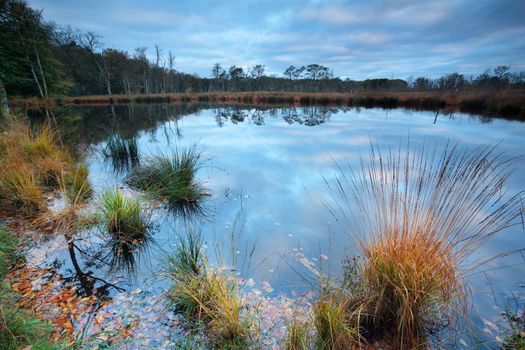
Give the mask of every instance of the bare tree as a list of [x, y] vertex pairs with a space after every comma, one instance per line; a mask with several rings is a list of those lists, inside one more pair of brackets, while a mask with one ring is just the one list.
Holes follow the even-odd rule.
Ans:
[[168, 64], [170, 80], [170, 91], [173, 92], [174, 92], [174, 80], [173, 76], [175, 72], [175, 67], [174, 69], [175, 61], [175, 57], [171, 51], [169, 51], [168, 54]]
[[99, 36], [93, 32], [88, 31], [84, 33], [80, 32], [78, 33], [77, 42], [92, 55], [92, 57], [99, 71], [100, 76], [105, 80], [106, 89], [108, 96], [112, 97], [111, 82], [111, 74], [109, 70], [106, 62], [103, 55], [98, 54], [96, 50], [102, 46]]

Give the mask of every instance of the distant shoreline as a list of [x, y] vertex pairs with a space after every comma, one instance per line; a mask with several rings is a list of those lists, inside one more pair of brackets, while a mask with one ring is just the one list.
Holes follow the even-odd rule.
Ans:
[[376, 107], [388, 109], [397, 108], [450, 112], [460, 112], [519, 120], [525, 120], [525, 91], [515, 90], [501, 90], [496, 92], [461, 92], [457, 93], [429, 91], [425, 92], [371, 92], [349, 93], [309, 93], [277, 92], [222, 92], [122, 95], [59, 96], [42, 99], [34, 97], [24, 98], [10, 98], [9, 104], [14, 107], [23, 107], [31, 109], [40, 108], [50, 108], [67, 105], [118, 105], [136, 103], [204, 103], [261, 106], [295, 106], [299, 107], [314, 106], [340, 106], [372, 108]]

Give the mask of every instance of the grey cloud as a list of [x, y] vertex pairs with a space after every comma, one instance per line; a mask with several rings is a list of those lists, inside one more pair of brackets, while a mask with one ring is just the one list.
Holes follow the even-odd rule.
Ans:
[[176, 54], [178, 70], [209, 76], [211, 64], [219, 62], [226, 66], [235, 64], [246, 67], [257, 63], [266, 64], [268, 72], [280, 74], [290, 64], [320, 63], [333, 68], [335, 74], [359, 79], [391, 75], [402, 78], [420, 75], [435, 77], [448, 72], [458, 71], [468, 74], [476, 74], [491, 66], [508, 63], [516, 70], [525, 70], [525, 63], [522, 57], [525, 52], [525, 0], [474, 0], [424, 1], [412, 0], [326, 1], [317, 0], [265, 1], [246, 0], [235, 3], [227, 0], [209, 1], [177, 1], [161, 0], [154, 3], [138, 1], [107, 1], [95, 0], [88, 2], [77, 0], [29, 0], [30, 5], [44, 9], [44, 17], [59, 23], [97, 32], [103, 36], [105, 45], [129, 51], [139, 46], [153, 47], [154, 43]]

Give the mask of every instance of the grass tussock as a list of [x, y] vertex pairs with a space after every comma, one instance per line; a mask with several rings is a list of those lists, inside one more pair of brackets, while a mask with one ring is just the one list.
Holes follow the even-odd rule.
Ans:
[[68, 171], [61, 177], [60, 182], [61, 188], [67, 199], [71, 204], [80, 203], [85, 203], [93, 196], [93, 190], [88, 178], [89, 172], [87, 165], [82, 162], [77, 162], [69, 165]]
[[100, 209], [102, 220], [107, 231], [111, 236], [117, 239], [134, 240], [141, 240], [147, 233], [150, 227], [149, 216], [146, 212], [140, 200], [136, 198], [125, 197], [119, 190], [109, 190], [102, 195]]
[[438, 324], [442, 317], [451, 318], [461, 310], [467, 294], [462, 282], [462, 273], [470, 262], [469, 257], [490, 237], [511, 225], [520, 214], [520, 195], [507, 195], [504, 190], [511, 162], [494, 147], [484, 146], [471, 150], [460, 150], [458, 146], [432, 147], [424, 145], [415, 151], [407, 150], [390, 151], [384, 154], [373, 145], [368, 162], [362, 161], [360, 169], [341, 173], [333, 185], [329, 184], [332, 193], [338, 193], [336, 206], [330, 208], [335, 216], [349, 218], [351, 231], [360, 234], [359, 243], [363, 259], [359, 277], [365, 298], [360, 302], [367, 317], [361, 324], [368, 338], [389, 337], [402, 349], [426, 345], [429, 328]]
[[151, 212], [143, 203], [140, 199], [128, 197], [116, 189], [107, 191], [102, 195], [99, 212], [100, 216], [99, 220], [102, 224], [105, 232], [108, 236], [105, 247], [108, 252], [105, 258], [108, 262], [111, 271], [125, 269], [130, 272], [133, 271], [136, 265], [136, 258], [137, 254], [144, 249], [151, 239], [151, 232], [152, 228], [151, 219]]
[[204, 326], [204, 332], [210, 347], [214, 349], [243, 349], [249, 347], [256, 335], [256, 326], [253, 315], [250, 315], [244, 302], [239, 295], [235, 279], [225, 273], [210, 268], [202, 251], [202, 238], [200, 234], [195, 232], [190, 232], [184, 237], [180, 237], [174, 253], [168, 260], [167, 275], [173, 284], [166, 295], [175, 311], [181, 314], [191, 323]]
[[0, 136], [0, 171], [2, 175], [0, 179], [0, 198], [3, 202], [2, 210], [20, 211], [27, 214], [31, 214], [39, 211], [44, 208], [43, 192], [62, 188], [61, 180], [67, 179], [66, 183], [71, 193], [83, 192], [83, 197], [88, 199], [91, 189], [87, 180], [87, 168], [77, 161], [70, 150], [60, 144], [58, 133], [53, 128], [50, 123], [45, 123], [34, 129], [30, 128], [28, 123], [11, 117], [1, 125], [2, 132]]
[[208, 191], [197, 179], [196, 175], [201, 166], [202, 158], [202, 149], [196, 145], [186, 148], [181, 148], [174, 152], [171, 156], [163, 155], [154, 156], [138, 167], [127, 177], [126, 182], [131, 186], [135, 188], [146, 192], [154, 197], [165, 199], [168, 203], [176, 205], [181, 203], [197, 205], [198, 201], [209, 195]]

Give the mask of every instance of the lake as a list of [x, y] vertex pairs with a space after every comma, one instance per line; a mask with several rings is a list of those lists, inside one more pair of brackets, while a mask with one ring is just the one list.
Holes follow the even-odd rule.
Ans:
[[[124, 105], [120, 106], [74, 107], [65, 118], [57, 111], [58, 122], [62, 129], [68, 131], [66, 139], [79, 145], [86, 151], [91, 180], [97, 196], [115, 186], [130, 191], [123, 182], [129, 170], [114, 165], [103, 153], [108, 138], [115, 135], [125, 139], [136, 138], [141, 161], [160, 153], [169, 154], [178, 148], [197, 144], [203, 151], [203, 163], [197, 177], [213, 194], [204, 200], [198, 212], [183, 214], [171, 211], [158, 202], [153, 212], [154, 233], [152, 241], [137, 256], [134, 271], [111, 271], [99, 262], [101, 242], [96, 233], [85, 232], [78, 244], [91, 253], [82, 257], [82, 266], [128, 290], [148, 290], [151, 294], [161, 293], [167, 288], [162, 273], [167, 256], [173, 248], [176, 235], [186, 230], [200, 230], [205, 238], [205, 245], [211, 264], [233, 266], [240, 278], [253, 279], [254, 287], [264, 290], [268, 297], [290, 296], [315, 290], [315, 274], [320, 271], [337, 279], [341, 272], [342, 260], [356, 253], [356, 240], [342, 222], [335, 221], [326, 208], [330, 198], [326, 183], [348, 166], [357, 167], [361, 158], [366, 159], [372, 142], [384, 150], [410, 142], [410, 148], [423, 144], [442, 145], [451, 142], [466, 148], [487, 144], [496, 145], [510, 157], [523, 156], [525, 141], [525, 123], [459, 114], [446, 114], [424, 111], [314, 107], [261, 109], [245, 107], [182, 105]], [[480, 336], [491, 322], [497, 322], [506, 298], [513, 293], [519, 293], [524, 281], [522, 253], [504, 254], [525, 248], [525, 233], [522, 226], [516, 225], [489, 240], [473, 259], [491, 261], [465, 274], [472, 291], [472, 326]], [[520, 158], [514, 161], [507, 189], [514, 194], [525, 188], [525, 162]], [[65, 272], [71, 267], [66, 253], [58, 252], [50, 256], [61, 261]]]

